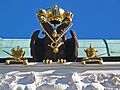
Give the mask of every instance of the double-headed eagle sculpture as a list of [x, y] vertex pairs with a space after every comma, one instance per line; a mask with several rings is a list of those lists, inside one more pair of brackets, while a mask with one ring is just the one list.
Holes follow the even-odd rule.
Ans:
[[51, 63], [52, 61], [60, 63], [66, 63], [64, 62], [68, 61], [72, 62], [76, 60], [78, 55], [78, 44], [77, 37], [74, 31], [70, 30], [70, 33], [72, 37], [68, 39], [67, 40], [65, 36], [73, 24], [72, 21], [73, 15], [72, 13], [68, 11], [65, 11], [61, 8], [57, 8], [59, 7], [55, 4], [52, 8], [46, 9], [48, 10], [42, 9], [37, 11], [36, 15], [38, 18], [40, 22], [39, 23], [42, 29], [43, 29], [43, 33], [41, 34], [45, 34], [45, 37], [43, 38], [39, 38], [38, 36], [40, 32], [40, 30], [35, 31], [32, 35], [31, 38], [30, 46], [31, 50], [31, 55], [32, 55], [34, 60], [37, 61], [47, 63]]

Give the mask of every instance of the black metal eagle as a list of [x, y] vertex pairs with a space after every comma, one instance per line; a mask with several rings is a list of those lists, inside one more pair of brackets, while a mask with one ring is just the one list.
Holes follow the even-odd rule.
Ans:
[[[53, 16], [51, 21], [48, 21], [47, 17], [46, 16], [43, 12], [43, 11], [39, 11], [38, 15], [37, 16], [40, 21], [40, 24], [45, 34], [45, 37], [43, 38], [39, 38], [38, 36], [40, 32], [40, 30], [35, 31], [32, 35], [31, 38], [30, 46], [31, 50], [31, 55], [35, 61], [42, 62], [44, 61], [42, 60], [51, 60], [55, 62], [59, 59], [59, 60], [63, 60], [63, 59], [69, 62], [73, 62], [76, 61], [78, 54], [78, 42], [77, 37], [74, 31], [70, 30], [71, 38], [67, 39], [65, 37], [66, 34], [69, 29], [69, 28], [66, 27], [71, 27], [72, 24], [70, 19], [71, 19], [70, 17], [71, 13], [65, 13], [66, 16], [65, 17], [61, 22], [60, 24], [59, 20], [56, 20], [58, 14], [54, 15]], [[42, 12], [42, 14], [40, 13]], [[55, 35], [53, 35], [54, 33]], [[54, 36], [54, 38], [52, 37]], [[51, 17], [50, 18], [51, 20]]]

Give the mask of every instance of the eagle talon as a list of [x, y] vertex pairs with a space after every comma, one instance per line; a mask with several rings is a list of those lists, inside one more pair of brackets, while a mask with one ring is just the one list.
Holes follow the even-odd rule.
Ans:
[[52, 60], [46, 59], [47, 60], [43, 60], [43, 64], [51, 64], [52, 62]]
[[66, 63], [66, 60], [64, 59], [59, 59], [58, 58], [57, 63], [60, 64]]

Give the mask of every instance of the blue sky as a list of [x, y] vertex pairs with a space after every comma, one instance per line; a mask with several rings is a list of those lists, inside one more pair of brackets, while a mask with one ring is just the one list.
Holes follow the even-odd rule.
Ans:
[[[3, 38], [30, 38], [32, 34], [35, 30], [41, 29], [38, 22], [39, 22], [36, 16], [36, 12], [37, 10], [42, 8], [46, 9], [53, 6], [55, 2], [59, 7], [65, 8], [63, 9], [66, 11], [71, 11], [74, 15], [73, 21], [73, 25], [71, 29], [75, 31], [76, 32], [79, 39], [120, 39], [120, 0], [1, 0], [0, 3], [0, 37]], [[69, 31], [67, 34], [67, 37], [69, 37]]]

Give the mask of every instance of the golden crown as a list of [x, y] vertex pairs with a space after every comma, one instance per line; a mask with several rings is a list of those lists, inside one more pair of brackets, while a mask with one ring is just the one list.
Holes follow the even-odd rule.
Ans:
[[72, 21], [73, 15], [71, 12], [67, 11], [66, 12], [61, 8], [57, 8], [59, 7], [55, 4], [52, 8], [51, 10], [50, 8], [46, 10], [44, 9], [38, 10], [36, 14], [39, 20], [41, 21], [41, 16], [48, 21], [53, 24], [58, 24], [62, 22], [62, 20], [63, 22], [65, 18], [67, 18], [71, 21]]

